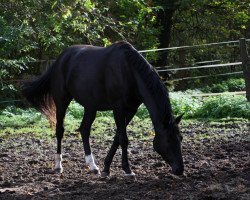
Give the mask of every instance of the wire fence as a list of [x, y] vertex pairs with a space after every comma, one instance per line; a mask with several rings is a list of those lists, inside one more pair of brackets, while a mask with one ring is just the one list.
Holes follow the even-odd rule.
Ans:
[[[208, 63], [217, 63], [221, 61], [219, 60], [213, 60], [209, 61], [203, 61], [195, 63], [195, 64], [199, 66], [195, 66], [176, 68], [171, 68], [171, 66], [156, 67], [157, 73], [183, 71], [207, 69], [215, 68], [228, 67], [237, 66], [241, 66], [242, 62], [225, 63], [221, 64], [217, 64], [205, 65]], [[239, 41], [226, 41], [228, 42], [223, 42], [204, 44], [189, 46], [183, 46], [175, 47], [163, 48], [144, 50], [140, 50], [137, 52], [144, 53], [151, 52], [164, 51], [182, 49], [195, 48], [202, 47], [206, 47], [218, 45], [239, 44]], [[222, 73], [210, 75], [193, 76], [187, 77], [176, 78], [171, 81], [177, 82], [176, 81], [190, 80], [212, 77], [225, 76], [243, 74], [243, 71], [236, 71], [234, 72], [226, 73]], [[28, 62], [31, 63], [45, 63], [47, 66], [55, 61], [55, 59], [50, 59], [52, 60], [39, 60]], [[26, 100], [20, 99], [13, 99], [15, 100], [10, 100], [0, 101], [0, 104], [8, 103], [13, 102], [22, 102]], [[221, 95], [225, 93], [209, 93], [207, 94], [201, 95], [199, 94], [198, 96], [210, 96]], [[24, 81], [21, 79], [17, 79], [19, 80], [14, 80], [4, 81], [9, 83], [14, 82], [20, 82]], [[245, 92], [229, 92], [231, 93], [226, 93], [231, 95], [240, 94], [245, 94]], [[248, 41], [249, 43], [250, 39], [246, 39], [247, 43]], [[192, 96], [196, 96], [198, 95], [190, 95]]]
[[[163, 48], [154, 49], [146, 50], [139, 50], [140, 53], [152, 52], [159, 51], [173, 50], [180, 49], [194, 48], [201, 47], [205, 47], [218, 45], [231, 44], [235, 44], [240, 42], [237, 39], [236, 41], [232, 41], [220, 42], [216, 43], [202, 44], [198, 45], [186, 46], [173, 47]], [[247, 43], [248, 41], [249, 43], [250, 39], [246, 39]]]
[[243, 71], [236, 71], [238, 72], [226, 73], [219, 74], [209, 75], [200, 76], [190, 77], [186, 77], [177, 79], [173, 79], [173, 81], [177, 81], [186, 80], [198, 79], [212, 77], [224, 76], [233, 75], [243, 74]]
[[198, 69], [213, 68], [223, 67], [232, 66], [242, 65], [242, 62], [237, 62], [233, 63], [220, 64], [210, 65], [205, 65], [201, 66], [189, 67], [176, 68], [160, 70], [156, 70], [159, 72], [168, 71], [166, 72], [177, 71], [189, 70]]
[[[244, 95], [247, 93], [244, 91], [239, 91], [235, 92], [231, 92], [215, 93], [207, 93], [191, 94], [183, 94], [183, 96], [196, 97], [203, 97], [216, 96], [231, 95]], [[26, 102], [26, 101], [22, 99], [18, 99], [16, 100], [0, 101], [0, 104], [8, 103], [13, 102]], [[181, 94], [180, 95], [181, 97]]]

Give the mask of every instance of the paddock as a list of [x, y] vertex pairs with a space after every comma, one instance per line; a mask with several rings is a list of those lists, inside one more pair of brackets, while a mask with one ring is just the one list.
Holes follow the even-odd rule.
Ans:
[[[250, 125], [249, 121], [228, 121], [212, 122], [207, 121], [199, 122], [182, 122], [181, 129], [184, 138], [182, 147], [185, 167], [184, 176], [178, 177], [171, 174], [170, 168], [153, 149], [152, 144], [153, 134], [151, 125], [146, 120], [139, 123], [132, 122], [129, 128], [128, 134], [130, 138], [129, 157], [132, 169], [136, 175], [136, 179], [127, 179], [123, 177], [121, 166], [121, 150], [117, 153], [111, 166], [111, 177], [104, 179], [94, 174], [90, 174], [85, 163], [82, 144], [79, 133], [67, 133], [63, 142], [64, 171], [61, 175], [53, 173], [54, 159], [55, 138], [49, 138], [46, 134], [38, 136], [35, 132], [27, 132], [21, 135], [8, 133], [7, 127], [2, 127], [5, 132], [5, 136], [0, 138], [0, 184], [0, 199], [10, 200], [17, 199], [68, 199], [69, 195], [71, 199], [249, 199], [250, 192], [249, 187], [249, 129]], [[115, 132], [113, 124], [106, 124], [105, 134], [92, 134], [91, 138], [92, 148], [98, 165], [103, 168], [103, 162]], [[105, 122], [101, 122], [101, 126], [105, 126]], [[143, 128], [140, 124], [148, 124]]]

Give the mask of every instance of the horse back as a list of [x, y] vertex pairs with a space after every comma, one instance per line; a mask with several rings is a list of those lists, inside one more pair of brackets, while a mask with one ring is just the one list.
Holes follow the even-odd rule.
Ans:
[[79, 45], [70, 47], [62, 54], [58, 60], [58, 65], [54, 83], [56, 92], [57, 94], [59, 89], [63, 93], [68, 94], [83, 106], [92, 108], [98, 110], [109, 110], [117, 103], [122, 101], [126, 104], [132, 104], [134, 98], [139, 98], [136, 88], [136, 82], [134, 78], [133, 72], [130, 68], [123, 50], [119, 48], [120, 44], [114, 44], [108, 47], [100, 47], [85, 45]]

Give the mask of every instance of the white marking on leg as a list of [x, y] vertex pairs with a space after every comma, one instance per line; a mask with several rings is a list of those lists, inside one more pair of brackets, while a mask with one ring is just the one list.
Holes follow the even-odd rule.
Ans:
[[90, 168], [91, 171], [95, 170], [99, 171], [99, 169], [95, 163], [94, 158], [92, 154], [85, 156], [85, 160], [87, 164]]
[[63, 169], [62, 164], [62, 154], [55, 154], [55, 169], [60, 169], [61, 173]]
[[135, 173], [133, 172], [129, 173], [125, 173], [125, 175], [123, 176], [127, 177], [131, 177], [135, 176]]

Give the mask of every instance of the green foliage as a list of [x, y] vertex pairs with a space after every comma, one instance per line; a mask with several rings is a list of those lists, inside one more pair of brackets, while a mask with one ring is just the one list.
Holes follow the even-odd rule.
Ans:
[[195, 114], [197, 110], [201, 105], [201, 99], [196, 97], [191, 97], [192, 94], [196, 94], [201, 93], [198, 91], [188, 91], [184, 92], [176, 92], [170, 93], [170, 98], [172, 107], [174, 112], [176, 116], [185, 113], [184, 118], [192, 118]]
[[149, 114], [148, 111], [144, 105], [141, 105], [138, 109], [137, 113], [136, 114], [137, 117], [141, 119], [144, 119], [149, 118]]
[[[172, 35], [170, 45], [175, 46], [200, 44], [212, 42], [236, 40], [242, 37], [249, 37], [248, 28], [249, 30], [250, 11], [248, 2], [239, 0], [233, 1], [229, 0], [203, 1], [193, 0], [177, 1], [169, 0], [165, 1], [131, 0], [118, 0], [114, 1], [98, 0], [85, 0], [81, 1], [77, 0], [68, 1], [64, 0], [13, 0], [9, 1], [2, 1], [0, 8], [0, 70], [0, 94], [1, 100], [19, 98], [18, 90], [19, 82], [12, 81], [16, 79], [25, 79], [28, 74], [34, 75], [39, 74], [46, 68], [43, 64], [35, 62], [41, 60], [55, 59], [63, 49], [73, 44], [81, 43], [106, 46], [118, 40], [127, 40], [133, 44], [139, 50], [157, 48], [159, 45], [159, 36], [162, 31], [162, 27], [158, 21], [159, 13], [175, 10], [171, 35]], [[198, 48], [186, 52], [185, 59], [186, 66], [191, 66], [199, 61], [219, 59], [222, 63], [239, 60], [239, 52], [238, 47], [230, 45], [225, 48], [211, 47]], [[168, 52], [168, 64], [174, 66], [179, 66], [179, 51]], [[187, 75], [204, 75], [204, 73], [213, 74], [230, 71], [229, 67], [226, 69], [207, 70], [200, 74], [200, 71], [193, 70]], [[159, 56], [155, 51], [143, 54], [150, 62], [157, 63]], [[221, 79], [199, 79], [191, 85], [195, 86], [198, 84], [211, 84], [215, 81], [221, 81]], [[217, 91], [221, 91], [227, 89], [223, 86], [215, 86]]]
[[181, 115], [179, 114], [185, 113], [184, 118], [213, 118], [217, 119], [224, 118], [241, 118], [250, 119], [250, 103], [246, 101], [246, 97], [242, 95], [233, 95], [227, 94], [229, 95], [213, 96], [207, 97], [191, 96], [194, 94], [199, 94], [199, 91], [189, 91], [185, 92], [176, 92], [171, 94], [171, 102], [173, 110], [176, 115]]
[[201, 90], [203, 91], [215, 93], [219, 93], [228, 91], [228, 87], [227, 85], [222, 83], [217, 83], [219, 84], [213, 84], [211, 87], [207, 86], [203, 89], [205, 90]]
[[[83, 116], [84, 110], [84, 108], [79, 104], [73, 101], [72, 101], [68, 109], [67, 116], [74, 119], [78, 119], [81, 120]], [[149, 114], [147, 110], [144, 105], [141, 105], [139, 108], [137, 113], [136, 114], [137, 117], [141, 119], [145, 119], [149, 117]], [[96, 117], [113, 117], [113, 115], [112, 111], [98, 111]]]
[[[190, 97], [194, 94], [199, 94], [199, 91], [188, 91], [184, 93], [182, 92], [176, 92], [170, 94], [171, 103], [175, 117], [185, 112], [184, 118], [188, 119], [201, 118], [213, 118], [217, 119], [224, 118], [241, 118], [250, 119], [250, 103], [246, 101], [245, 96], [239, 95], [237, 96], [227, 95], [211, 97]], [[3, 129], [10, 126], [17, 127], [31, 127], [38, 122], [47, 129], [50, 127], [48, 122], [41, 113], [33, 109], [27, 109], [25, 110], [14, 106], [10, 106], [0, 111], [0, 127]], [[75, 131], [78, 128], [84, 112], [83, 107], [76, 103], [72, 102], [69, 107], [66, 117], [66, 123], [65, 123], [69, 130]], [[98, 112], [96, 121], [105, 121], [106, 125], [110, 124], [110, 119], [114, 124], [113, 116], [111, 111], [107, 111], [103, 112]], [[149, 114], [145, 106], [143, 105], [139, 107], [139, 108], [135, 118], [137, 120], [144, 120], [149, 119]], [[101, 127], [97, 124], [95, 128], [101, 129]]]
[[[177, 9], [173, 18], [173, 27], [171, 35], [172, 38], [170, 44], [172, 46], [198, 45], [203, 44], [237, 40], [240, 38], [249, 38], [250, 5], [248, 1], [244, 1], [238, 0], [234, 1], [228, 0], [221, 0], [211, 1], [207, 0], [203, 1], [191, 0], [181, 1], [179, 8]], [[185, 52], [185, 67], [191, 67], [197, 63], [197, 62], [219, 60], [219, 63], [227, 63], [240, 61], [238, 44], [229, 44], [225, 45], [220, 45], [201, 47], [186, 49]], [[219, 67], [221, 68], [192, 70], [185, 72], [180, 72], [175, 75], [174, 78], [181, 78], [184, 76], [196, 76], [213, 75], [233, 72], [243, 70], [239, 67], [235, 67], [233, 70], [227, 67]], [[180, 83], [184, 85], [185, 89], [196, 89], [198, 84], [202, 87], [223, 81], [225, 77], [213, 77], [209, 78], [205, 78], [187, 81], [183, 81]], [[175, 51], [170, 51], [168, 59], [170, 65], [177, 66], [179, 67], [179, 50]], [[218, 86], [215, 90], [219, 92], [227, 88], [225, 88]], [[235, 75], [231, 75], [231, 77], [235, 77]]]
[[239, 91], [243, 91], [245, 88], [245, 82], [243, 78], [238, 78], [240, 79], [229, 79], [220, 83], [214, 84], [211, 85], [213, 86], [207, 86], [203, 88], [199, 89], [202, 91], [208, 93], [210, 92], [215, 93], [225, 92], [229, 91], [230, 92]]
[[224, 41], [225, 38], [233, 40], [244, 36], [245, 31], [248, 25], [250, 19], [250, 15], [249, 2], [244, 0], [234, 0], [236, 1], [228, 0], [218, 0], [214, 1], [206, 0], [202, 1], [194, 0], [186, 0], [181, 2], [179, 9], [176, 11], [174, 19], [173, 36], [172, 44], [175, 46], [183, 45], [183, 43], [188, 44], [207, 43], [217, 41]]
[[33, 109], [29, 109], [25, 110], [14, 106], [10, 106], [0, 111], [0, 127], [2, 128], [10, 126], [19, 127], [25, 126], [27, 125], [31, 125], [38, 122], [39, 121], [44, 121], [42, 114]]
[[228, 89], [230, 92], [237, 91], [243, 91], [245, 88], [245, 81], [242, 77], [241, 79], [230, 79], [227, 81], [226, 82], [227, 86], [228, 84]]
[[245, 97], [240, 95], [236, 96], [225, 95], [223, 96], [219, 96], [206, 98], [203, 103], [202, 106], [197, 109], [197, 111], [194, 116], [200, 118], [228, 118], [233, 117], [250, 119], [250, 103], [246, 101]]
[[84, 109], [80, 104], [73, 102], [71, 102], [68, 108], [67, 115], [71, 116], [76, 119], [82, 119], [84, 111]]
[[[202, 119], [212, 121], [210, 120], [218, 119], [224, 121], [235, 120], [250, 119], [250, 104], [244, 96], [234, 96], [228, 95], [212, 97], [204, 97], [203, 99], [200, 97], [191, 97], [192, 94], [197, 94], [197, 91], [188, 91], [185, 93], [171, 93], [171, 102], [175, 117], [185, 112], [184, 119]], [[21, 134], [34, 133], [40, 137], [55, 137], [53, 128], [52, 130], [48, 121], [40, 112], [33, 109], [23, 109], [11, 106], [0, 111], [0, 137], [7, 137], [13, 134]], [[148, 112], [144, 105], [140, 106], [136, 115], [133, 119], [130, 126], [128, 126], [128, 132], [141, 133], [133, 137], [145, 138], [145, 137], [150, 135], [152, 127]], [[115, 123], [111, 111], [107, 111], [105, 112], [98, 112], [96, 119], [92, 127], [92, 133], [102, 135], [111, 139], [112, 139], [115, 127]], [[76, 131], [79, 127], [82, 119], [83, 109], [79, 104], [72, 102], [68, 110], [65, 120], [65, 125], [66, 135], [77, 133]], [[111, 129], [112, 135], [106, 135], [105, 131]], [[184, 121], [184, 123], [191, 123], [188, 121]]]
[[[151, 6], [147, 4], [148, 2], [144, 0], [120, 0], [114, 1], [98, 0], [97, 2], [104, 7], [108, 11], [112, 17], [117, 22], [116, 24], [120, 25], [120, 30], [119, 32], [123, 35], [114, 35], [112, 31], [108, 29], [106, 31], [112, 39], [113, 41], [123, 39], [127, 40], [135, 45], [137, 49], [150, 49], [157, 48], [159, 44], [158, 36], [160, 31], [157, 25], [157, 21], [156, 17], [157, 11], [162, 8], [159, 6]], [[148, 53], [144, 55], [148, 60], [153, 61], [157, 60], [157, 53], [153, 52]]]

